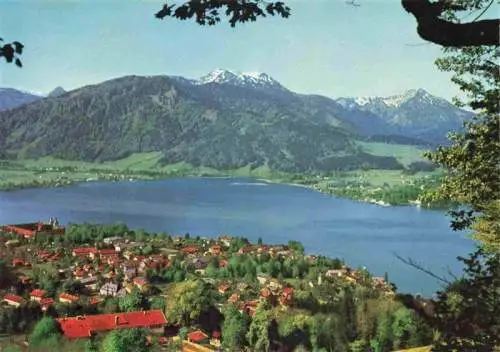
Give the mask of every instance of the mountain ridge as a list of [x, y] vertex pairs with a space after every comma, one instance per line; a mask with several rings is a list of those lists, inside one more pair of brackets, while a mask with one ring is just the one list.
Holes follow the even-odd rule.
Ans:
[[339, 169], [373, 168], [402, 169], [402, 165], [392, 156], [371, 155], [358, 145], [357, 140], [370, 140], [370, 136], [377, 136], [378, 140], [384, 140], [385, 136], [396, 135], [388, 139], [395, 141], [409, 140], [409, 144], [416, 144], [420, 139], [410, 134], [398, 137], [397, 126], [386, 117], [356, 106], [350, 109], [333, 99], [321, 96], [300, 94], [290, 91], [266, 74], [236, 74], [226, 70], [194, 80], [176, 76], [126, 76], [79, 88], [55, 97], [48, 97], [12, 110], [0, 112], [0, 146], [7, 158], [26, 158], [50, 156], [73, 160], [100, 161], [120, 159], [134, 153], [162, 152], [164, 163], [169, 164], [183, 161], [198, 166], [227, 169], [245, 166], [257, 167], [265, 165], [277, 171], [296, 172], [329, 171]]

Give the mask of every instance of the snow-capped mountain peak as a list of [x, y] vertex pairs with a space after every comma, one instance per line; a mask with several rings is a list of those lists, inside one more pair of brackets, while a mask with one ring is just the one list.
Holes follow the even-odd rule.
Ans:
[[238, 86], [257, 88], [275, 88], [284, 89], [281, 84], [265, 73], [257, 72], [235, 72], [223, 69], [217, 69], [195, 81], [199, 85], [212, 83], [225, 84], [230, 84]]
[[440, 100], [440, 98], [435, 97], [423, 89], [411, 89], [402, 94], [395, 95], [384, 97], [366, 97], [344, 98], [337, 99], [337, 102], [346, 108], [349, 108], [375, 106], [386, 109], [397, 109], [403, 104], [410, 101], [410, 100], [417, 99], [428, 104], [432, 104], [435, 100]]

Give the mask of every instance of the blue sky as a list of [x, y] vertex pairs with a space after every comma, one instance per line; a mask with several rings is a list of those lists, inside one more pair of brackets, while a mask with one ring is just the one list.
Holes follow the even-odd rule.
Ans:
[[449, 99], [459, 92], [450, 81], [450, 75], [439, 71], [432, 62], [442, 54], [439, 46], [426, 43], [417, 36], [415, 19], [403, 10], [398, 0], [362, 0], [362, 7], [351, 7], [342, 0], [288, 0], [293, 15], [287, 20], [271, 17], [233, 28], [224, 22], [215, 27], [200, 27], [193, 22], [155, 19], [154, 14], [162, 5], [161, 1], [106, 0], [0, 0], [0, 33], [5, 40], [20, 40], [25, 46], [22, 69], [10, 65], [0, 64], [0, 85], [37, 92], [46, 93], [58, 86], [71, 89], [125, 75], [180, 75], [191, 78], [196, 78], [216, 68], [225, 68], [237, 71], [259, 71], [267, 73], [291, 90], [304, 93], [316, 93], [332, 97], [398, 94], [411, 88], [423, 88], [432, 93]]

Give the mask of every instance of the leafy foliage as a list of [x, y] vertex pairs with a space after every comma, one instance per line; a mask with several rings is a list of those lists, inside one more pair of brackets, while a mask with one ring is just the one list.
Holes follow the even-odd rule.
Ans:
[[237, 309], [234, 305], [228, 306], [224, 312], [224, 321], [222, 327], [222, 333], [223, 337], [222, 346], [225, 350], [238, 352], [242, 350], [246, 343], [245, 339], [246, 337], [247, 327], [243, 317], [241, 313]]
[[182, 20], [190, 19], [194, 17], [196, 22], [201, 25], [214, 25], [221, 21], [222, 10], [225, 9], [224, 13], [228, 18], [230, 24], [233, 28], [237, 23], [244, 23], [250, 21], [254, 22], [260, 17], [266, 17], [266, 14], [272, 16], [277, 15], [286, 18], [290, 15], [290, 8], [284, 5], [284, 3], [279, 1], [275, 2], [270, 2], [259, 0], [254, 1], [230, 0], [205, 0], [201, 1], [188, 1], [181, 5], [171, 4], [173, 5], [165, 4], [161, 10], [157, 12], [155, 16], [161, 20], [168, 16]]
[[36, 324], [34, 329], [30, 336], [30, 344], [36, 347], [40, 347], [49, 344], [53, 344], [57, 345], [57, 342], [61, 335], [59, 326], [55, 319], [48, 317], [44, 317]]
[[101, 347], [101, 352], [145, 352], [150, 350], [150, 348], [147, 344], [146, 335], [147, 337], [147, 330], [143, 329], [124, 329], [120, 330], [114, 330], [107, 334], [102, 342]]
[[257, 307], [255, 314], [252, 319], [247, 336], [248, 343], [251, 347], [252, 351], [259, 352], [265, 352], [269, 350], [270, 343], [269, 336], [269, 331], [271, 323], [270, 307], [268, 303], [265, 301], [260, 303]]
[[465, 274], [463, 278], [449, 287], [444, 291], [439, 293], [437, 309], [437, 325], [441, 334], [439, 342], [434, 346], [433, 351], [439, 352], [452, 351], [491, 351], [500, 344], [500, 254], [486, 255], [483, 249], [479, 249], [467, 258], [459, 258], [465, 265]]
[[172, 296], [176, 297], [175, 301], [169, 301], [169, 306], [167, 312], [167, 317], [170, 322], [182, 326], [189, 326], [189, 323], [196, 319], [205, 311], [209, 309], [211, 300], [210, 299], [210, 290], [203, 281], [198, 280], [196, 281], [186, 281], [177, 285]]
[[17, 67], [22, 67], [22, 63], [19, 56], [23, 53], [24, 45], [17, 41], [10, 43], [4, 43], [3, 38], [0, 38], [0, 58], [4, 58], [7, 63], [12, 63], [13, 61]]

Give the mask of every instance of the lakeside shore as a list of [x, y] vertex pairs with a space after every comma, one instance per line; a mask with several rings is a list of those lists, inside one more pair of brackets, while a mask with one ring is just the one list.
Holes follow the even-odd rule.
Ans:
[[[105, 165], [99, 164], [89, 164], [84, 167], [79, 167], [70, 162], [66, 165], [53, 167], [48, 165], [36, 166], [17, 161], [6, 166], [0, 173], [0, 191], [5, 192], [33, 188], [45, 188], [68, 187], [80, 183], [106, 181], [127, 181], [131, 182], [140, 181], [165, 180], [175, 178], [189, 177], [224, 178], [247, 178], [272, 184], [279, 184], [307, 188], [322, 193], [338, 197], [384, 206], [411, 206], [424, 207], [419, 202], [416, 181], [421, 180], [417, 177], [412, 177], [396, 179], [397, 174], [382, 170], [371, 170], [369, 176], [385, 181], [383, 188], [366, 180], [360, 181], [348, 173], [340, 173], [336, 175], [326, 176], [311, 174], [298, 175], [277, 173], [266, 170], [257, 170], [243, 169], [226, 171], [189, 167], [157, 169], [153, 168], [147, 169], [109, 168]], [[412, 192], [407, 192], [411, 197], [404, 194], [392, 196], [393, 201], [386, 201], [391, 192], [396, 194], [404, 184]], [[386, 180], [391, 180], [391, 185], [387, 185]]]

